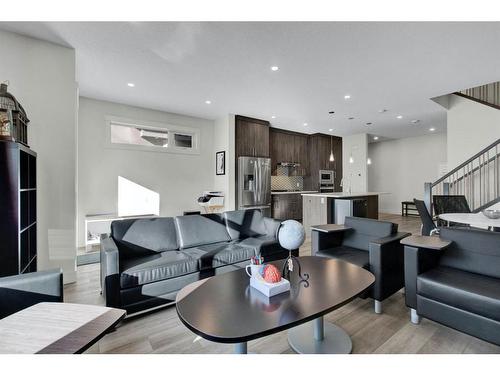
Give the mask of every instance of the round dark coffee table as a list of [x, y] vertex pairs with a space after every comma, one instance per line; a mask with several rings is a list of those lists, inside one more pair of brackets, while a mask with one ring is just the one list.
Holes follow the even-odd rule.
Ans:
[[[350, 353], [353, 346], [348, 335], [340, 328], [332, 324], [324, 322], [323, 316], [351, 301], [372, 285], [375, 280], [373, 274], [362, 268], [346, 262], [319, 257], [306, 256], [300, 258], [303, 271], [311, 276], [307, 281], [301, 281], [295, 273], [291, 274], [291, 291], [269, 298], [249, 286], [249, 278], [243, 269], [208, 278], [188, 285], [177, 294], [176, 307], [179, 318], [191, 331], [205, 339], [221, 343], [236, 344], [235, 353], [246, 353], [248, 341], [289, 329], [288, 337], [291, 348], [300, 353]], [[283, 261], [271, 262], [281, 269]]]

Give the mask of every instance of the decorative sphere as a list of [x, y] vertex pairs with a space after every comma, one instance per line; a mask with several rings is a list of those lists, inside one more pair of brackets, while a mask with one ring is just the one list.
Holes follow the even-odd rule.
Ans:
[[297, 249], [304, 243], [305, 237], [305, 231], [303, 225], [297, 221], [293, 220], [287, 220], [282, 222], [278, 231], [278, 240], [281, 246], [286, 249], [291, 251]]
[[281, 281], [281, 274], [277, 268], [273, 265], [266, 265], [264, 268], [263, 276], [264, 280], [268, 283], [276, 283]]

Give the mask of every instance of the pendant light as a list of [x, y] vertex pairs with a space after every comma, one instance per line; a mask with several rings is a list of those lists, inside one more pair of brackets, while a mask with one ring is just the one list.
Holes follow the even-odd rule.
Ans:
[[331, 152], [329, 157], [329, 161], [332, 162], [336, 161], [335, 160], [333, 152], [333, 138], [331, 135], [330, 139], [331, 137]]

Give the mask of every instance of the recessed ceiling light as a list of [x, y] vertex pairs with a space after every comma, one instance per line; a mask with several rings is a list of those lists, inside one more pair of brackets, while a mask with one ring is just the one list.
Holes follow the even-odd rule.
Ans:
[[274, 119], [277, 117], [274, 115], [272, 115], [271, 118]]
[[412, 120], [411, 121], [412, 124], [416, 124], [420, 122], [420, 120], [416, 119]]
[[269, 68], [273, 71], [278, 71], [279, 69], [279, 67], [277, 66], [271, 66], [271, 68]]
[[330, 127], [329, 132], [332, 132], [334, 130], [331, 128]]
[[404, 117], [401, 115], [396, 116], [397, 119], [401, 119]]
[[349, 95], [345, 95], [344, 98], [345, 99], [347, 100], [351, 98], [351, 96]]
[[378, 136], [374, 136], [373, 138], [374, 140], [378, 140], [380, 138]]
[[353, 117], [348, 117], [348, 120], [353, 120], [355, 118]]
[[308, 126], [308, 123], [304, 123], [303, 126]]
[[205, 103], [206, 104], [211, 104], [211, 101], [210, 100], [206, 100]]
[[135, 87], [135, 84], [133, 83], [127, 83], [127, 86], [131, 87]]
[[372, 125], [372, 122], [367, 122], [366, 125]]
[[377, 111], [380, 113], [384, 113], [388, 111], [387, 109], [381, 109]]
[[437, 129], [434, 128], [430, 128], [429, 131], [433, 132]]

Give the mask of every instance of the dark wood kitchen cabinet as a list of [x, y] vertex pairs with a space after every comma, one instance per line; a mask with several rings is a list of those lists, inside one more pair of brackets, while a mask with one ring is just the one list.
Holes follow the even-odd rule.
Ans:
[[308, 134], [299, 133], [275, 128], [270, 128], [270, 148], [273, 174], [276, 174], [276, 169], [279, 163], [284, 162], [299, 163], [300, 167], [295, 169], [299, 175], [308, 175], [309, 171]]
[[297, 193], [290, 193], [288, 194], [276, 194], [272, 195], [272, 217], [279, 220], [293, 220], [302, 221], [302, 195]]
[[[308, 181], [308, 187], [314, 189], [318, 189], [319, 185], [319, 170], [333, 170], [335, 174], [334, 187], [335, 191], [341, 191], [340, 184], [342, 177], [342, 137], [331, 136], [324, 134], [318, 133], [310, 136], [309, 139], [309, 161], [310, 177]], [[329, 159], [332, 148], [334, 155], [334, 160], [332, 163]]]
[[269, 157], [270, 153], [269, 126], [269, 122], [267, 121], [236, 115], [235, 120], [235, 137], [236, 159], [240, 156]]

